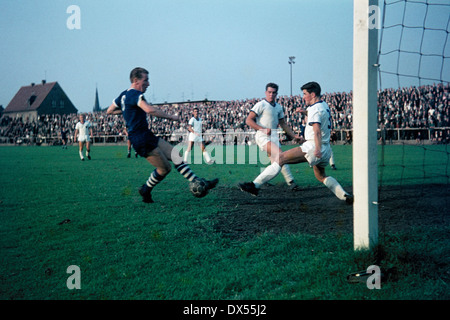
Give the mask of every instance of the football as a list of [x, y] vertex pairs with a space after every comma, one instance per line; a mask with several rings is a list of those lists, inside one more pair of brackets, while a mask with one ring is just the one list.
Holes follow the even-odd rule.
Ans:
[[191, 182], [190, 181], [189, 188], [192, 194], [196, 197], [201, 198], [207, 195], [208, 194], [208, 190], [206, 182], [204, 179], [198, 179]]

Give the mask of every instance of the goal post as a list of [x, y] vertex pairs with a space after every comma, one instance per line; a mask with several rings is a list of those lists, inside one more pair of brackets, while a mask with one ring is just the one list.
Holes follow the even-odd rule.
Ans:
[[353, 54], [353, 191], [354, 195], [353, 218], [354, 246], [355, 250], [372, 248], [378, 241], [378, 172], [377, 131], [377, 77], [378, 67], [377, 63], [378, 45], [378, 35], [377, 24], [372, 23], [369, 18], [370, 14], [369, 9], [378, 10], [378, 0], [354, 0]]

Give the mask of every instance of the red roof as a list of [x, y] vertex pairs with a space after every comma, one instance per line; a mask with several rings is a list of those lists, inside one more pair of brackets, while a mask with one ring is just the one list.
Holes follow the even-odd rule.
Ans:
[[5, 112], [15, 112], [34, 111], [38, 109], [44, 100], [53, 88], [58, 82], [53, 82], [47, 83], [34, 84], [27, 86], [22, 86], [10, 102], [4, 111]]

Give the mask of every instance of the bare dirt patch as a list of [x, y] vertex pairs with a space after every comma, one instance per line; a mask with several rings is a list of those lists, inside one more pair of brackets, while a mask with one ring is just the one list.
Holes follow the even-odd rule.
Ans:
[[[283, 233], [304, 233], [317, 235], [322, 234], [348, 234], [353, 232], [353, 207], [338, 199], [324, 186], [305, 188], [301, 191], [293, 192], [284, 184], [265, 186], [257, 197], [242, 192], [236, 187], [218, 187], [223, 198], [225, 205], [216, 218], [214, 228], [224, 236], [239, 240], [245, 240], [264, 232]], [[438, 226], [449, 225], [450, 187], [446, 185], [433, 185], [398, 186], [392, 187], [386, 186], [379, 190], [379, 203], [378, 216], [380, 232], [398, 232], [417, 227]]]

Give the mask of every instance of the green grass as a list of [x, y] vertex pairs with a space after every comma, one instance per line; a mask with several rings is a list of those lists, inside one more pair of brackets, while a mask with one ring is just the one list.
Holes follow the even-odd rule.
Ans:
[[[214, 219], [226, 204], [217, 191], [202, 199], [195, 199], [187, 190], [187, 182], [174, 170], [154, 191], [155, 204], [143, 204], [137, 190], [153, 169], [144, 159], [126, 158], [126, 146], [93, 146], [92, 160], [80, 162], [76, 146], [63, 150], [58, 147], [0, 147], [1, 184], [0, 199], [0, 248], [1, 252], [0, 299], [256, 299], [450, 299], [448, 284], [439, 274], [448, 273], [449, 227], [444, 226], [407, 233], [384, 234], [376, 251], [354, 252], [352, 234], [336, 235], [281, 234], [263, 233], [244, 241], [230, 239], [214, 231]], [[446, 150], [441, 146], [431, 146], [433, 151], [404, 146], [386, 146], [384, 151], [383, 184], [399, 183], [401, 175], [408, 183], [445, 182], [443, 177], [433, 178], [419, 170], [405, 170], [404, 163], [420, 168], [425, 164], [439, 163], [440, 172], [448, 170], [448, 158], [431, 156], [435, 149]], [[263, 165], [250, 163], [245, 165], [191, 165], [196, 174], [210, 178], [218, 176], [222, 187], [234, 188], [238, 181], [253, 179]], [[348, 284], [345, 276], [352, 272], [365, 269], [376, 261], [382, 268], [397, 267], [400, 278], [382, 283], [382, 290], [369, 290], [365, 284]], [[333, 146], [338, 168], [333, 174], [346, 188], [352, 184], [352, 146]], [[68, 290], [66, 268], [75, 264], [81, 268], [81, 290]], [[306, 186], [319, 186], [307, 165], [292, 166], [294, 174]], [[283, 179], [277, 176], [274, 183]]]

